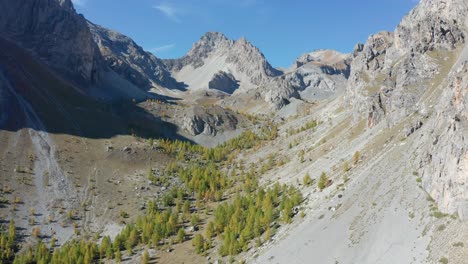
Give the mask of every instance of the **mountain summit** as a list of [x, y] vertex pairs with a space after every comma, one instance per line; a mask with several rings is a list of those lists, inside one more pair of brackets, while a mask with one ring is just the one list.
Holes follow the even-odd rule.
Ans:
[[[207, 32], [196, 42], [185, 56], [179, 59], [165, 60], [166, 64], [177, 80], [183, 82], [187, 85], [189, 90], [193, 90], [214, 89], [224, 91], [223, 84], [229, 82], [237, 82], [239, 91], [244, 91], [256, 87], [265, 83], [270, 79], [281, 74], [281, 72], [270, 65], [262, 53], [248, 41], [244, 38], [237, 40], [231, 40], [221, 33], [215, 32]], [[210, 82], [218, 83], [221, 77], [220, 85], [209, 85]]]

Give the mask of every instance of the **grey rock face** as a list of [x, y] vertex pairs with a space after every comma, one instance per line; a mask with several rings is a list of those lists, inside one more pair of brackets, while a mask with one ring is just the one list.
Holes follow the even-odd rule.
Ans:
[[221, 71], [220, 72], [214, 75], [212, 79], [208, 84], [209, 89], [214, 89], [225, 92], [225, 93], [232, 94], [239, 86], [238, 82], [232, 74]]
[[343, 54], [330, 50], [319, 50], [314, 52], [303, 54], [293, 63], [292, 70], [279, 77], [274, 78], [265, 86], [264, 90], [266, 91], [264, 95], [267, 102], [271, 103], [278, 109], [284, 106], [291, 97], [300, 98], [308, 100], [321, 99], [327, 98], [336, 94], [345, 87], [350, 68], [351, 58], [349, 54]]
[[98, 82], [101, 65], [101, 58], [96, 45], [93, 40], [84, 18], [76, 13], [70, 0], [19, 0], [15, 1], [0, 1], [0, 31], [3, 36], [12, 40], [20, 44], [31, 51], [44, 62], [68, 79], [73, 81], [83, 87], [87, 87]]
[[347, 94], [349, 100], [359, 117], [364, 113], [368, 115], [368, 125], [372, 126], [382, 121], [385, 115], [390, 125], [395, 123], [417, 110], [416, 108], [417, 102], [424, 92], [431, 88], [429, 81], [443, 69], [442, 64], [438, 59], [438, 51], [450, 51], [465, 43], [466, 28], [468, 24], [466, 16], [468, 9], [468, 2], [461, 0], [442, 1], [428, 0], [423, 0], [409, 15], [404, 18], [397, 28], [394, 34], [386, 32], [382, 32], [369, 38], [364, 46], [359, 45], [355, 48]]
[[193, 136], [201, 134], [215, 136], [218, 132], [228, 130], [235, 130], [237, 126], [238, 120], [233, 114], [226, 110], [218, 106], [207, 108], [193, 107], [186, 115], [183, 119], [182, 126], [187, 131]]
[[103, 57], [108, 66], [121, 76], [142, 89], [148, 89], [156, 85], [171, 89], [179, 88], [180, 86], [171, 76], [170, 72], [166, 68], [162, 61], [150, 53], [145, 51], [130, 38], [119, 33], [88, 22], [89, 27], [93, 36], [95, 42], [96, 42]]
[[244, 38], [242, 38], [234, 42], [234, 44], [231, 48], [229, 55], [226, 60], [227, 63], [231, 63], [236, 65], [237, 70], [242, 73], [249, 77], [252, 84], [256, 85], [260, 85], [268, 81], [272, 77], [279, 76], [282, 72], [272, 67], [258, 48], [254, 46]]
[[358, 45], [355, 49], [346, 95], [348, 101], [354, 109], [356, 118], [367, 118], [368, 127], [385, 121], [389, 127], [412, 116], [412, 120], [406, 127], [405, 134], [409, 137], [421, 137], [414, 141], [416, 153], [423, 179], [423, 186], [437, 202], [442, 211], [450, 213], [457, 212], [463, 218], [468, 219], [468, 190], [466, 184], [468, 180], [467, 163], [467, 103], [466, 96], [468, 84], [467, 75], [467, 64], [462, 62], [468, 60], [468, 51], [465, 40], [468, 29], [468, 2], [461, 0], [438, 1], [434, 0], [422, 0], [419, 5], [404, 18], [394, 33], [383, 32], [370, 37], [364, 46]]
[[404, 18], [395, 31], [395, 42], [396, 48], [422, 52], [434, 49], [445, 49], [449, 50], [454, 48], [457, 43], [463, 43], [467, 32], [463, 32], [468, 26], [466, 15], [468, 11], [468, 3], [463, 0], [449, 0], [445, 1], [435, 0], [423, 0], [416, 8], [412, 10], [410, 14]]
[[425, 131], [421, 132], [423, 136], [418, 149], [420, 169], [423, 179], [423, 185], [430, 195], [438, 204], [440, 210], [447, 213], [457, 213], [464, 220], [468, 220], [468, 136], [468, 92], [468, 61], [459, 67], [450, 79], [441, 96], [439, 103], [433, 108], [437, 110], [429, 120], [427, 125]]
[[312, 64], [318, 66], [325, 73], [331, 75], [336, 75], [343, 74], [346, 78], [349, 76], [351, 57], [349, 54], [343, 54], [333, 50], [317, 50], [310, 53], [306, 53], [297, 58], [293, 65], [293, 69], [296, 69], [304, 65], [308, 64]]

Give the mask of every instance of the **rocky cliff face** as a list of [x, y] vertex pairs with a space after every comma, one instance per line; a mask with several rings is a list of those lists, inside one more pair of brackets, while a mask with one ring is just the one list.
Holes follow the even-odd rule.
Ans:
[[420, 161], [420, 170], [423, 175], [424, 187], [437, 202], [443, 211], [451, 213], [457, 212], [464, 218], [468, 216], [467, 190], [468, 173], [466, 169], [467, 150], [466, 109], [466, 62], [468, 58], [468, 49], [465, 40], [468, 28], [468, 2], [461, 0], [442, 1], [424, 0], [403, 19], [394, 33], [384, 32], [371, 36], [364, 45], [357, 45], [354, 52], [349, 81], [347, 87], [347, 99], [353, 108], [357, 119], [366, 118], [369, 128], [385, 121], [388, 127], [409, 120], [408, 135], [419, 129], [423, 131], [416, 156]]
[[441, 93], [439, 102], [435, 105], [433, 114], [427, 120], [424, 128], [421, 132], [421, 138], [420, 145], [416, 147], [418, 150], [418, 159], [423, 181], [423, 185], [433, 199], [437, 201], [440, 210], [451, 214], [456, 213], [463, 219], [468, 219], [468, 168], [468, 101], [467, 97], [468, 91], [468, 61], [464, 61], [450, 76], [447, 85], [443, 85], [443, 92]]
[[1, 12], [0, 21], [0, 31], [2, 36], [12, 40], [20, 44], [31, 51], [44, 62], [61, 74], [64, 77], [85, 88], [97, 83], [99, 78], [99, 72], [101, 68], [101, 57], [84, 18], [76, 13], [70, 0], [20, 0], [16, 1], [0, 1], [0, 8]]
[[385, 116], [390, 125], [395, 123], [417, 110], [419, 98], [427, 91], [434, 87], [437, 83], [431, 81], [435, 75], [443, 75], [447, 73], [450, 61], [441, 61], [440, 52], [449, 52], [465, 43], [466, 18], [461, 14], [466, 14], [467, 5], [466, 1], [455, 0], [451, 1], [423, 1], [407, 16], [401, 22], [394, 33], [384, 32], [371, 36], [364, 45], [358, 45], [355, 50], [347, 92], [348, 97], [358, 115], [365, 113], [368, 118], [368, 125], [372, 126], [382, 121]]
[[88, 22], [89, 27], [93, 36], [94, 40], [97, 44], [102, 55], [107, 65], [123, 78], [129, 81], [138, 87], [146, 90], [156, 86], [172, 89], [180, 88], [180, 85], [172, 78], [170, 73], [166, 68], [162, 61], [150, 53], [145, 51], [130, 38], [119, 33]]
[[223, 34], [215, 32], [208, 32], [197, 42], [193, 46], [189, 52], [183, 58], [172, 60], [165, 60], [166, 65], [173, 73], [177, 80], [184, 82], [192, 90], [208, 89], [208, 83], [221, 71], [233, 76], [235, 80], [239, 80], [239, 90], [244, 90], [264, 84], [272, 78], [281, 74], [281, 72], [273, 68], [267, 61], [264, 56], [260, 51], [244, 38], [234, 41], [227, 38]]
[[195, 106], [190, 109], [184, 117], [183, 120], [182, 127], [187, 131], [193, 136], [196, 136], [200, 134], [211, 136], [215, 136], [219, 132], [229, 130], [235, 130], [237, 125], [238, 121], [234, 114], [229, 111], [219, 107], [204, 108]]

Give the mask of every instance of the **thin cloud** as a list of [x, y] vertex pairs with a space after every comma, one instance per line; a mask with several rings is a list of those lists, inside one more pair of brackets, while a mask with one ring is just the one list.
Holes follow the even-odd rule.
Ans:
[[170, 19], [175, 22], [180, 23], [181, 21], [178, 14], [179, 14], [179, 10], [173, 6], [168, 4], [169, 3], [163, 3], [152, 7], [158, 10], [168, 17]]
[[164, 52], [172, 49], [175, 47], [175, 44], [167, 44], [169, 45], [165, 45], [158, 47], [157, 47], [150, 49], [150, 51], [156, 53], [160, 52]]
[[72, 3], [76, 6], [85, 6], [88, 0], [72, 0]]

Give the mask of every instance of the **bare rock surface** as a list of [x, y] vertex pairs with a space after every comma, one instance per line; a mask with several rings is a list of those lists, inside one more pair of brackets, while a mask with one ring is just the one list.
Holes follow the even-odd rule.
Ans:
[[110, 30], [94, 24], [88, 21], [88, 25], [103, 57], [108, 66], [125, 79], [128, 80], [139, 88], [147, 90], [155, 86], [159, 86], [171, 89], [184, 88], [177, 81], [173, 79], [170, 73], [166, 68], [162, 61], [149, 52], [144, 50], [130, 38], [115, 31]]
[[189, 110], [183, 119], [182, 127], [194, 136], [201, 134], [212, 136], [214, 137], [219, 131], [230, 130], [232, 131], [235, 130], [238, 122], [237, 118], [230, 112], [220, 107], [204, 108], [194, 106]]
[[19, 43], [26, 48], [32, 50], [35, 55], [65, 77], [81, 86], [83, 88], [88, 88], [99, 81], [99, 72], [103, 69], [101, 56], [89, 30], [86, 21], [82, 15], [77, 15], [70, 0], [40, 0], [36, 1], [24, 0], [18, 1], [0, 1], [0, 8], [2, 14], [0, 17], [0, 31], [2, 35]]

